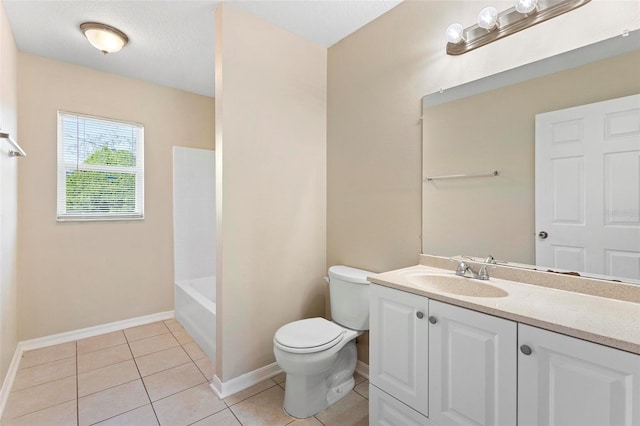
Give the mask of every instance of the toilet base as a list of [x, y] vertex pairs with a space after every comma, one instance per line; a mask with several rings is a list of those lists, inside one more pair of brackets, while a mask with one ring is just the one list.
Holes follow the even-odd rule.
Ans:
[[344, 383], [329, 390], [327, 397], [328, 406], [332, 405], [344, 397], [349, 394], [349, 392], [353, 389], [355, 385], [355, 381], [352, 376], [348, 381]]
[[[324, 388], [319, 382], [315, 384], [314, 388], [305, 394], [301, 393], [285, 392], [284, 410], [289, 416], [302, 419], [310, 417], [327, 408], [349, 394], [354, 387], [355, 381], [353, 377], [346, 382], [331, 389]], [[306, 384], [301, 384], [299, 379], [304, 379], [306, 376], [291, 377], [287, 376], [286, 387], [290, 386], [305, 386], [303, 385], [314, 386], [309, 381], [303, 380]]]
[[356, 350], [355, 343], [352, 339], [338, 352], [338, 357], [332, 369], [323, 374], [307, 375], [297, 375], [287, 373], [285, 390], [284, 409], [286, 413], [293, 417], [300, 418], [306, 418], [314, 415], [332, 405], [345, 396], [353, 389], [355, 382], [353, 376], [356, 363]]

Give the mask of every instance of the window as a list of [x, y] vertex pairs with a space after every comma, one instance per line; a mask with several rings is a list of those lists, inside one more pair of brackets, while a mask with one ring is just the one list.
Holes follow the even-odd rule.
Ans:
[[58, 167], [57, 190], [57, 217], [58, 221], [82, 220], [143, 219], [144, 171], [144, 129], [141, 124], [122, 122], [101, 118], [58, 111]]

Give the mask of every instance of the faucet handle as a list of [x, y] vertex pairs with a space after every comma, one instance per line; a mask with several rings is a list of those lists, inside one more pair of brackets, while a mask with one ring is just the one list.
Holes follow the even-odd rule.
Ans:
[[464, 261], [462, 260], [458, 260], [459, 263], [458, 264], [455, 272], [456, 274], [457, 275], [464, 276], [466, 273], [470, 268], [468, 264]]
[[489, 280], [489, 275], [488, 270], [496, 267], [495, 266], [495, 265], [489, 262], [488, 262], [481, 264], [478, 273], [478, 278], [482, 280]]

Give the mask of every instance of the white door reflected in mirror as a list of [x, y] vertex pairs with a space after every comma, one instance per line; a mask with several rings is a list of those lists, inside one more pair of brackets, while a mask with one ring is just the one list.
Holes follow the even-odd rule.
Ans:
[[536, 264], [571, 271], [584, 272], [640, 282], [640, 94], [536, 115], [536, 161], [535, 184], [536, 228], [538, 235], [536, 242]]

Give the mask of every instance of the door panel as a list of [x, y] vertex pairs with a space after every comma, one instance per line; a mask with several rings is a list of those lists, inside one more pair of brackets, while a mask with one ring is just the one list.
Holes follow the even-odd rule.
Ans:
[[536, 265], [599, 275], [612, 275], [618, 278], [640, 281], [640, 94], [536, 115], [536, 234], [544, 230], [548, 236], [536, 239]]

